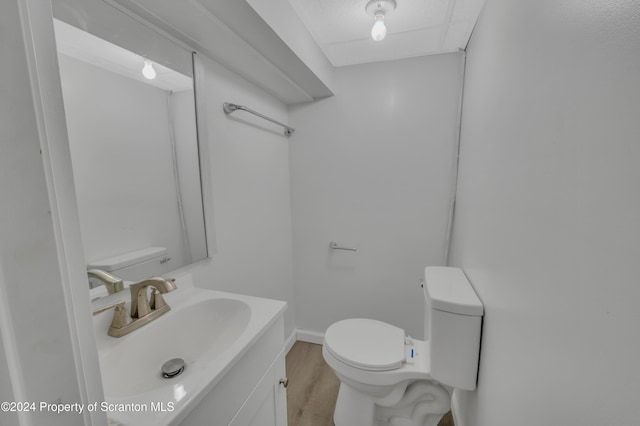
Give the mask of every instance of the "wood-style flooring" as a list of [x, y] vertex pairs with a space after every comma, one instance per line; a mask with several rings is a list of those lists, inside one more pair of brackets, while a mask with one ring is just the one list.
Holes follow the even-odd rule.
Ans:
[[[332, 418], [340, 382], [331, 369], [324, 361], [322, 354], [322, 345], [297, 341], [286, 356], [286, 367], [289, 384], [287, 390], [287, 400], [288, 426], [334, 426]], [[454, 426], [453, 420], [450, 411], [441, 420], [437, 426]]]

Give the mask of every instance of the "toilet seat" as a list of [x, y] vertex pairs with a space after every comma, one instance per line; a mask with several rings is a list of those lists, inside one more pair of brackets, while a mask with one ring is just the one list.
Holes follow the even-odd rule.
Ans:
[[353, 367], [368, 371], [388, 371], [400, 368], [405, 360], [405, 330], [383, 322], [369, 319], [347, 319], [335, 323], [328, 328], [325, 334], [324, 343], [326, 350], [337, 359]]

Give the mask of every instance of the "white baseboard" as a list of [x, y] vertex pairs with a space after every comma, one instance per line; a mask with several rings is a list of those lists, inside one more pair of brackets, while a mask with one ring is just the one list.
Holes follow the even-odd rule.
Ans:
[[286, 339], [285, 344], [285, 349], [287, 354], [291, 349], [296, 341], [300, 341], [317, 344], [322, 344], [324, 339], [324, 333], [316, 332], [308, 330], [294, 329], [290, 336]]
[[286, 339], [285, 344], [285, 353], [289, 352], [295, 343], [297, 341], [301, 341], [316, 344], [322, 344], [324, 340], [324, 333], [316, 332], [308, 330], [294, 329], [290, 336]]
[[296, 329], [297, 340], [310, 343], [318, 344], [322, 344], [324, 340], [324, 333], [307, 330]]
[[295, 328], [287, 339], [285, 339], [285, 354], [287, 354], [291, 349], [297, 340], [297, 331]]
[[286, 339], [285, 344], [285, 352], [288, 353], [294, 345], [296, 341], [301, 341], [309, 343], [318, 344], [322, 344], [324, 340], [324, 333], [316, 332], [308, 330], [294, 329], [290, 336]]

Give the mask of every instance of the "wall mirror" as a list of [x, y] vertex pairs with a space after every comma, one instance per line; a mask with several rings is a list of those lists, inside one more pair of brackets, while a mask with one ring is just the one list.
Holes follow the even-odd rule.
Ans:
[[[53, 11], [64, 104], [83, 244], [88, 266], [109, 265], [110, 272], [126, 280], [138, 280], [154, 275], [159, 275], [202, 259], [208, 256], [197, 132], [192, 53], [137, 21], [120, 10], [100, 0], [53, 0]], [[144, 267], [132, 267], [131, 261], [117, 262], [129, 258], [144, 262]], [[130, 255], [144, 251], [146, 255]]]

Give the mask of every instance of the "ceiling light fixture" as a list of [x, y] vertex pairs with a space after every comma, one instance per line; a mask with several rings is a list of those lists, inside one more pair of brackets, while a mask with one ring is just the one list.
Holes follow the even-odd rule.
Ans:
[[372, 0], [367, 3], [365, 10], [368, 14], [374, 17], [375, 22], [371, 30], [371, 37], [376, 41], [381, 41], [386, 37], [387, 31], [384, 21], [386, 16], [390, 15], [395, 10], [396, 6], [395, 0]]
[[150, 80], [152, 80], [156, 78], [156, 72], [153, 67], [151, 62], [145, 59], [144, 62], [144, 66], [142, 70], [142, 73], [144, 77]]

